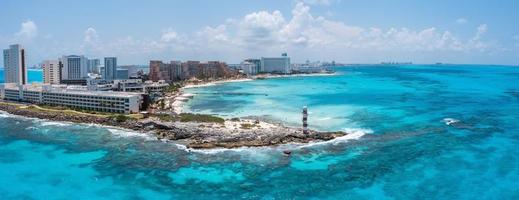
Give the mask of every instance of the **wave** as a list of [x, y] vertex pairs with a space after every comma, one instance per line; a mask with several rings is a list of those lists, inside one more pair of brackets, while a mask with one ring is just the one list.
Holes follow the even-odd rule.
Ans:
[[72, 124], [71, 122], [67, 122], [53, 121], [49, 121], [41, 119], [43, 120], [40, 122], [40, 126], [57, 126], [61, 127], [73, 125]]
[[12, 115], [4, 111], [0, 111], [0, 118], [4, 118], [13, 117]]
[[[38, 126], [33, 126], [27, 127], [27, 130], [32, 129], [36, 129], [39, 127], [51, 126], [58, 127], [64, 127], [78, 125], [89, 127], [93, 127], [102, 128], [107, 130], [115, 136], [124, 137], [141, 137], [147, 140], [157, 140], [155, 137], [148, 133], [142, 133], [130, 130], [117, 127], [91, 123], [79, 123], [63, 121], [54, 121], [47, 119], [42, 119], [22, 116], [16, 115], [11, 114], [4, 111], [0, 111], [0, 118], [17, 118], [25, 120], [31, 120], [38, 123]], [[18, 123], [20, 122], [15, 122]]]
[[[117, 136], [125, 138], [134, 138], [136, 137], [143, 138], [150, 141], [153, 140], [158, 140], [157, 138], [147, 133], [143, 133], [129, 130], [111, 127], [103, 126], [101, 127], [105, 128], [114, 135]], [[96, 125], [94, 126], [98, 126], [100, 125]]]
[[447, 125], [452, 125], [452, 124], [460, 122], [459, 120], [452, 118], [444, 118], [442, 121]]
[[318, 142], [313, 142], [306, 144], [301, 145], [300, 148], [316, 146], [325, 145], [336, 145], [338, 144], [347, 142], [351, 140], [357, 140], [367, 134], [371, 134], [374, 132], [370, 129], [356, 128], [347, 128], [343, 129], [347, 134], [344, 136], [338, 137], [334, 139], [326, 141]]
[[228, 148], [203, 149], [193, 149], [189, 148], [185, 145], [177, 143], [173, 143], [179, 149], [187, 152], [191, 152], [203, 154], [215, 154], [233, 152], [239, 152], [252, 154], [259, 155], [266, 153], [269, 151], [276, 151], [281, 152], [286, 150], [290, 150], [310, 147], [324, 145], [335, 145], [353, 140], [357, 140], [367, 134], [371, 134], [374, 132], [370, 129], [352, 128], [347, 128], [343, 130], [348, 134], [344, 136], [340, 137], [327, 141], [317, 142], [313, 142], [305, 144], [296, 143], [284, 144], [276, 146], [250, 147], [243, 147], [227, 149]]
[[189, 148], [185, 145], [177, 143], [173, 143], [178, 149], [183, 150], [187, 152], [191, 152], [203, 154], [215, 154], [233, 152], [241, 152], [254, 153], [258, 153], [262, 151], [262, 150], [266, 151], [267, 150], [274, 150], [278, 147], [273, 146], [271, 147], [266, 146], [264, 147], [248, 147], [228, 148], [223, 148], [203, 149], [195, 149]]

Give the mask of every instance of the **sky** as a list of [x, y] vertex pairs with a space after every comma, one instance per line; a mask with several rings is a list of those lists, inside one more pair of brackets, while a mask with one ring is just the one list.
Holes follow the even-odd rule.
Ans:
[[29, 66], [35, 65], [46, 59], [56, 59], [62, 55], [79, 54], [94, 58], [117, 56], [119, 64], [148, 64], [150, 60], [218, 60], [237, 64], [245, 58], [253, 58], [279, 56], [286, 51], [293, 62], [316, 61], [333, 61], [345, 63], [360, 63], [399, 62], [519, 65], [519, 0], [434, 0], [248, 0], [91, 0], [87, 1], [81, 0], [0, 0], [0, 48], [5, 49], [10, 44], [19, 43], [25, 47]]

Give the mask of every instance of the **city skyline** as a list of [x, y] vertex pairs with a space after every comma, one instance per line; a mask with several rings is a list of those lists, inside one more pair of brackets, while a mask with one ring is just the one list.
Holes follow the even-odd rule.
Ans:
[[76, 9], [63, 9], [63, 2], [21, 2], [8, 0], [3, 2], [0, 8], [0, 46], [18, 43], [27, 48], [27, 67], [32, 66], [46, 60], [68, 55], [83, 55], [94, 58], [116, 56], [121, 64], [146, 64], [151, 60], [220, 60], [229, 63], [237, 63], [247, 58], [273, 57], [287, 51], [293, 62], [303, 62], [307, 60], [335, 61], [345, 63], [376, 63], [390, 61], [424, 63], [500, 64], [509, 65], [519, 65], [519, 27], [506, 23], [519, 16], [514, 10], [519, 4], [513, 1], [503, 1], [498, 4], [486, 1], [464, 1], [454, 2], [444, 1], [432, 3], [423, 1], [400, 1], [392, 2], [376, 1], [369, 6], [356, 1], [320, 0], [292, 1], [252, 1], [248, 2], [232, 1], [220, 2], [202, 1], [178, 2], [156, 1], [152, 3], [139, 1], [84, 2], [78, 1], [74, 2]]

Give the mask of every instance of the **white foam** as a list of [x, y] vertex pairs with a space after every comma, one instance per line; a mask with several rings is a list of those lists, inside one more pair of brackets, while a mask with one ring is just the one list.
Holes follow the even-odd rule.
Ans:
[[277, 146], [249, 147], [230, 148], [230, 149], [225, 148], [203, 149], [192, 149], [182, 144], [172, 143], [180, 149], [189, 152], [199, 153], [204, 154], [216, 154], [230, 152], [240, 152], [252, 154], [256, 155], [256, 156], [265, 154], [269, 151], [280, 151], [301, 148], [322, 145], [333, 145], [359, 139], [366, 134], [370, 134], [374, 132], [369, 129], [360, 129], [348, 128], [343, 130], [348, 134], [344, 136], [333, 139], [328, 141], [318, 142], [312, 142], [307, 144], [293, 143], [288, 144], [284, 144]]
[[335, 138], [331, 140], [319, 142], [312, 142], [300, 146], [301, 148], [322, 145], [327, 145], [331, 144], [334, 145], [350, 141], [351, 140], [357, 140], [367, 134], [371, 134], [374, 132], [370, 129], [354, 128], [346, 128], [345, 127], [344, 132], [348, 133], [344, 136]]
[[271, 147], [248, 147], [228, 148], [223, 148], [203, 149], [195, 149], [189, 148], [186, 146], [182, 144], [174, 143], [174, 145], [178, 147], [180, 149], [188, 152], [192, 152], [204, 154], [216, 154], [228, 152], [240, 152], [257, 153], [262, 150], [269, 150], [273, 148]]
[[147, 140], [157, 140], [157, 138], [147, 133], [142, 133], [129, 130], [122, 129], [111, 127], [106, 127], [106, 126], [103, 128], [107, 128], [113, 135], [121, 137], [139, 137], [143, 138]]
[[42, 126], [57, 126], [61, 127], [73, 125], [69, 122], [65, 122], [55, 121], [41, 121], [40, 124]]
[[444, 118], [442, 121], [447, 125], [451, 125], [455, 123], [458, 123], [459, 121], [459, 120], [452, 118]]
[[9, 113], [5, 111], [0, 111], [0, 118], [8, 118], [19, 117], [21, 116], [14, 115]]

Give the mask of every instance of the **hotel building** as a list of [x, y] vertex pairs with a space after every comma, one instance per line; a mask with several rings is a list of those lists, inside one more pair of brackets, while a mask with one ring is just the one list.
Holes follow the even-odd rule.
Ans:
[[187, 66], [183, 66], [183, 65], [184, 64], [179, 61], [172, 61], [168, 64], [161, 61], [154, 60], [150, 61], [150, 80], [155, 81], [164, 80], [170, 82], [182, 80], [187, 76]]
[[89, 59], [87, 60], [87, 64], [88, 72], [91, 73], [95, 73], [99, 74], [100, 72], [99, 73], [100, 60], [98, 59]]
[[63, 56], [60, 61], [62, 65], [61, 70], [61, 83], [64, 84], [85, 84], [86, 77], [87, 79], [88, 77], [88, 71], [87, 60], [84, 56], [70, 55], [68, 56]]
[[5, 83], [15, 83], [19, 85], [27, 84], [27, 72], [25, 56], [25, 51], [20, 44], [9, 45], [9, 49], [3, 49], [4, 67], [4, 79]]
[[138, 113], [141, 108], [143, 101], [142, 93], [99, 91], [91, 91], [67, 88], [67, 86], [45, 85], [38, 84], [22, 85], [17, 85], [12, 83], [8, 83], [0, 86], [0, 98], [4, 100], [17, 101], [44, 104], [54, 106], [63, 106], [73, 108], [103, 112], [131, 114], [132, 113]]
[[61, 80], [60, 75], [60, 65], [58, 60], [46, 60], [42, 62], [43, 76], [43, 83], [50, 84], [60, 84]]
[[285, 74], [290, 73], [291, 69], [290, 68], [290, 59], [285, 52], [284, 54], [283, 52], [282, 57], [273, 57], [269, 58], [263, 57], [261, 59], [261, 72], [272, 73], [281, 73]]
[[108, 80], [116, 80], [117, 78], [117, 58], [115, 57], [105, 57], [104, 60], [104, 74], [103, 79]]

